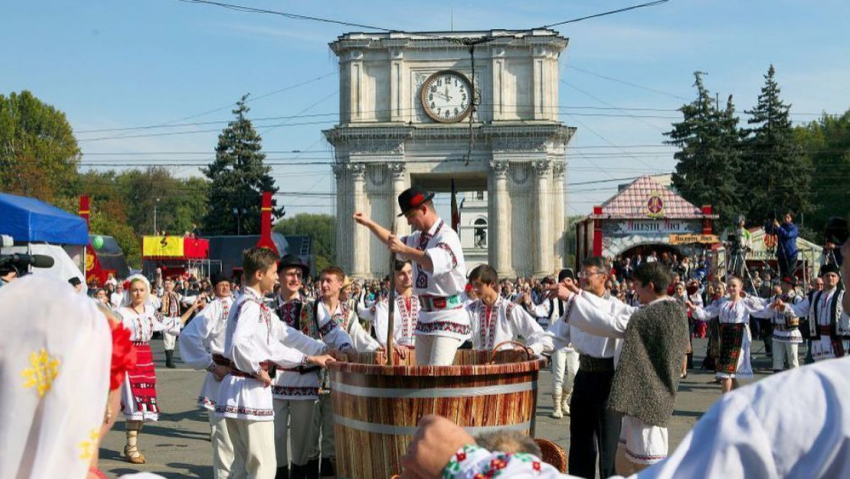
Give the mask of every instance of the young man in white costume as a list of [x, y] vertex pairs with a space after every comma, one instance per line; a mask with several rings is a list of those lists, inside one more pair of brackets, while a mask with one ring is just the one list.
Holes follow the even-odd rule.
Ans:
[[221, 275], [212, 277], [215, 297], [184, 329], [179, 337], [179, 342], [182, 358], [186, 365], [195, 369], [207, 371], [198, 399], [198, 406], [207, 410], [211, 431], [210, 435], [213, 454], [213, 469], [215, 479], [225, 479], [229, 477], [231, 465], [233, 461], [233, 447], [226, 429], [225, 421], [214, 413], [218, 395], [219, 384], [229, 372], [228, 362], [223, 356], [227, 321], [233, 301], [231, 294], [229, 278]]
[[[486, 264], [477, 266], [469, 273], [469, 280], [479, 298], [466, 307], [470, 318], [473, 349], [492, 351], [503, 342], [516, 341], [520, 336], [526, 340], [526, 348], [536, 356], [553, 350], [553, 341], [530, 314], [520, 306], [500, 296], [498, 275], [493, 268]], [[515, 345], [505, 344], [498, 350], [515, 349]]]
[[[554, 409], [550, 416], [557, 419], [571, 414], [569, 405], [573, 390], [575, 377], [579, 367], [579, 355], [570, 343], [558, 343], [551, 356], [553, 380], [553, 395]], [[549, 328], [563, 317], [567, 310], [566, 302], [558, 298], [549, 298], [532, 307], [534, 312], [538, 317], [547, 317]], [[558, 284], [565, 284], [565, 280], [575, 281], [575, 272], [571, 269], [564, 269], [559, 272], [558, 279]]]
[[[393, 274], [394, 286], [396, 290], [394, 304], [392, 305], [394, 312], [394, 321], [393, 340], [396, 345], [411, 349], [415, 348], [415, 332], [421, 308], [418, 297], [414, 295], [412, 287], [413, 277], [411, 261], [395, 261]], [[385, 347], [388, 335], [388, 319], [390, 308], [388, 299], [383, 299], [375, 305], [374, 324], [377, 340]]]
[[783, 311], [789, 316], [809, 319], [809, 329], [811, 340], [811, 350], [814, 360], [818, 361], [840, 357], [850, 354], [850, 317], [844, 309], [844, 302], [845, 290], [838, 287], [840, 283], [839, 268], [833, 264], [826, 264], [821, 269], [821, 275], [824, 285], [824, 289], [815, 293], [796, 304], [788, 304], [780, 299], [776, 301], [774, 306], [777, 311]]
[[224, 357], [230, 361], [230, 372], [220, 385], [216, 413], [223, 418], [234, 449], [234, 459], [231, 469], [231, 479], [274, 479], [276, 472], [276, 453], [274, 439], [274, 412], [270, 372], [280, 367], [291, 368], [312, 364], [324, 367], [334, 359], [326, 353], [328, 349], [324, 343], [314, 340], [287, 326], [277, 318], [273, 311], [264, 304], [264, 296], [272, 291], [277, 281], [277, 254], [268, 249], [252, 248], [243, 252], [243, 284], [242, 293], [231, 308], [225, 335]]
[[463, 306], [463, 294], [466, 283], [464, 257], [458, 234], [437, 215], [432, 200], [434, 195], [417, 185], [399, 194], [398, 202], [403, 215], [414, 231], [411, 235], [400, 238], [375, 222], [361, 212], [355, 212], [354, 217], [356, 222], [369, 228], [372, 233], [394, 253], [413, 262], [414, 292], [418, 297], [422, 306], [416, 331], [416, 362], [420, 365], [452, 365], [458, 348], [469, 334], [469, 320]]

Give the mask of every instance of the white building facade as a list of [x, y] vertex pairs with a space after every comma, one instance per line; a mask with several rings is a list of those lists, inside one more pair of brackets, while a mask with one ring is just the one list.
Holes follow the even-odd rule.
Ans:
[[[565, 194], [566, 146], [575, 130], [558, 121], [559, 57], [569, 41], [552, 30], [483, 32], [371, 33], [348, 33], [329, 45], [340, 61], [340, 123], [323, 134], [334, 147], [337, 202], [337, 262], [353, 277], [383, 276], [388, 270], [387, 249], [351, 219], [355, 211], [362, 211], [386, 227], [395, 221], [398, 234], [410, 231], [403, 218], [395, 218], [399, 212], [396, 197], [405, 189], [416, 183], [436, 192], [448, 192], [453, 178], [459, 192], [487, 191], [476, 211], [486, 207], [486, 261], [503, 276], [552, 274], [563, 266], [565, 253]], [[474, 41], [474, 73], [469, 43]], [[478, 261], [480, 251], [472, 251]]]

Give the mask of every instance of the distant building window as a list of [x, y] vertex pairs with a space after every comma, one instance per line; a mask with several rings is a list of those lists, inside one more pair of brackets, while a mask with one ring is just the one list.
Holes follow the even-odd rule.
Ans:
[[479, 248], [482, 249], [487, 248], [487, 220], [483, 218], [479, 218], [474, 221], [474, 242], [475, 248]]
[[[482, 191], [478, 191], [476, 192], [475, 193], [475, 199], [478, 200], [484, 200], [484, 192]], [[485, 223], [486, 225], [486, 220]]]

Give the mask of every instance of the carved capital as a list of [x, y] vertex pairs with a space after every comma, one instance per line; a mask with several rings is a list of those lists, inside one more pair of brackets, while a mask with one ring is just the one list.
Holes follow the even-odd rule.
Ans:
[[537, 176], [543, 176], [547, 175], [549, 171], [552, 166], [552, 162], [548, 160], [538, 160], [533, 162], [533, 167]]
[[403, 181], [405, 177], [406, 169], [406, 165], [401, 162], [391, 162], [387, 163], [387, 167], [391, 173], [394, 181]]
[[562, 180], [564, 178], [566, 169], [566, 164], [563, 162], [553, 162], [553, 173], [556, 179]]
[[350, 163], [346, 165], [348, 170], [351, 174], [355, 181], [363, 181], [364, 179], [366, 169], [365, 165], [361, 164], [354, 163]]
[[494, 177], [501, 179], [506, 178], [509, 167], [509, 163], [506, 161], [491, 161], [490, 166], [493, 173]]

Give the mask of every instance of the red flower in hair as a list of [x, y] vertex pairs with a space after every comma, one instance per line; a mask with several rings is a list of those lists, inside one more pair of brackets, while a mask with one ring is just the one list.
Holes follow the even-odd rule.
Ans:
[[131, 334], [129, 330], [125, 329], [121, 323], [114, 322], [111, 329], [112, 335], [112, 352], [110, 372], [110, 390], [118, 389], [123, 383], [126, 371], [135, 366], [137, 359], [136, 354], [136, 350], [131, 341]]

